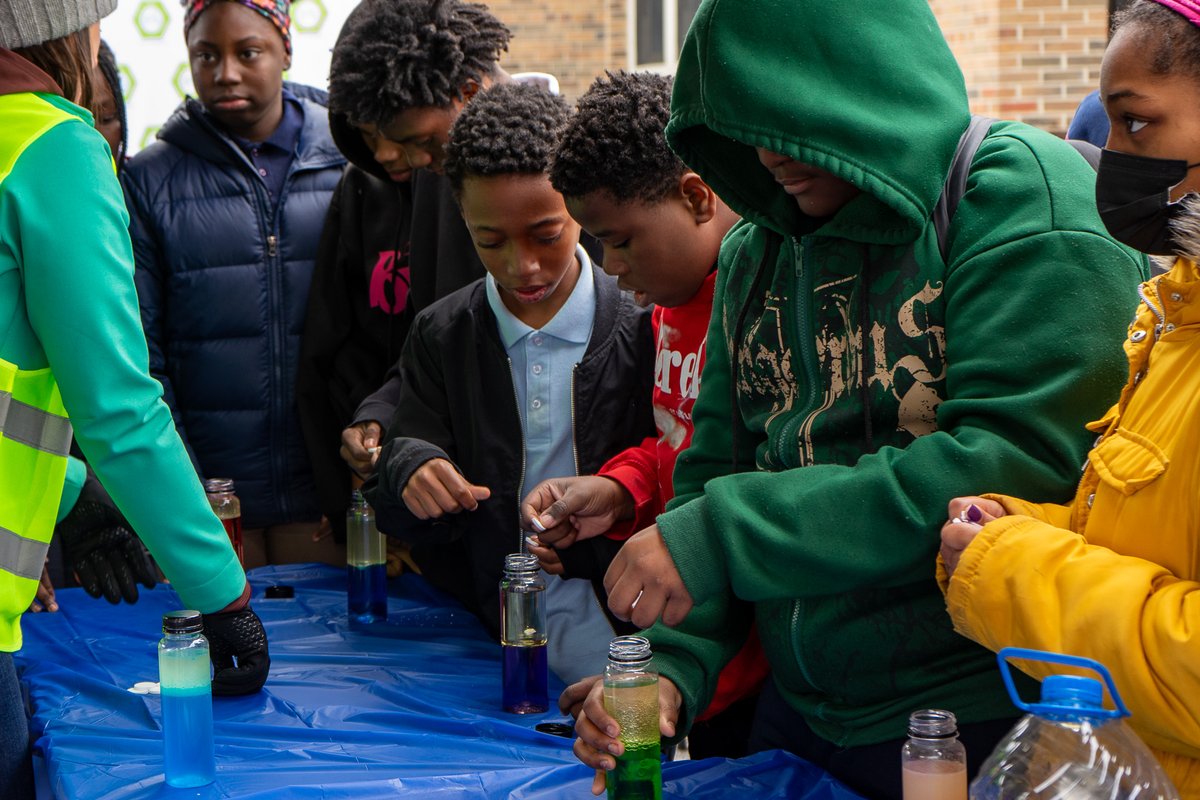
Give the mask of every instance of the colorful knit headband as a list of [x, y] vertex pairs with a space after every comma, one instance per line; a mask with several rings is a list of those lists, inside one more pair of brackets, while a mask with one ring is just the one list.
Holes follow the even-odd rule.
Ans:
[[289, 0], [181, 0], [181, 4], [185, 7], [184, 32], [186, 36], [202, 12], [216, 3], [224, 1], [239, 3], [267, 17], [278, 29], [284, 41], [286, 51], [290, 55], [292, 51], [290, 31]]
[[1153, 0], [1153, 1], [1174, 11], [1185, 17], [1188, 21], [1194, 25], [1200, 26], [1200, 3], [1196, 0]]

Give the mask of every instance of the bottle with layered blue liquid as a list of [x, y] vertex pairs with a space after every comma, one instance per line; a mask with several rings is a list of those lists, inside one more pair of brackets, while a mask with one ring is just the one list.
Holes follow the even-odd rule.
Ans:
[[540, 572], [537, 557], [531, 554], [518, 553], [506, 555], [504, 574], [500, 584], [502, 664], [502, 706], [505, 711], [518, 714], [543, 713], [549, 709], [547, 635], [545, 596], [545, 584]]
[[386, 545], [384, 537], [376, 528], [373, 511], [363, 496], [361, 490], [355, 489], [352, 494], [350, 506], [347, 513], [347, 562], [348, 582], [347, 586], [348, 614], [351, 625], [369, 624], [387, 619]]
[[165, 780], [168, 785], [182, 789], [207, 785], [215, 779], [215, 762], [209, 643], [202, 633], [203, 617], [197, 610], [170, 611], [163, 616], [162, 631], [164, 635], [159, 644], [158, 655], [161, 696]]
[[[1082, 800], [1126, 798], [1141, 800], [1177, 800], [1179, 794], [1150, 751], [1121, 718], [1130, 716], [1107, 669], [1095, 660], [1019, 648], [1005, 648], [997, 654], [1005, 684], [1015, 705], [1027, 713], [993, 751], [970, 786], [970, 800]], [[1042, 682], [1040, 703], [1024, 703], [1018, 695], [1006, 659], [1011, 659], [1040, 661], [1093, 670], [1102, 676], [1116, 708], [1104, 707], [1102, 682], [1093, 678], [1074, 675], [1050, 675]]]

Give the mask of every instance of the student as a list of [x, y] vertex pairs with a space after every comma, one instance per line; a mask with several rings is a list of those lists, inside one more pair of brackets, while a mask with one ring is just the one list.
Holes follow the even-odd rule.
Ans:
[[[395, 238], [378, 249], [379, 260], [370, 265], [374, 281], [376, 264], [383, 263], [384, 298], [390, 297], [390, 315], [375, 309], [368, 312], [377, 322], [387, 315], [386, 348], [397, 351], [403, 344], [414, 315], [438, 299], [482, 277], [484, 272], [443, 171], [444, 147], [453, 122], [478, 91], [511, 79], [497, 63], [512, 34], [484, 5], [455, 0], [363, 0], [348, 17], [332, 55], [330, 87], [330, 121], [334, 139], [353, 164], [370, 164], [383, 147], [395, 178], [411, 169], [410, 212], [395, 223]], [[358, 406], [338, 421], [342, 456], [350, 470], [364, 478], [372, 473], [382, 431], [391, 419], [400, 389], [398, 373], [381, 373], [343, 399]], [[338, 448], [327, 430], [317, 431], [314, 425], [308, 444], [320, 464], [323, 508], [332, 519], [342, 514], [350, 473], [328, 462], [328, 448]], [[404, 255], [387, 263], [387, 250], [406, 251]], [[383, 369], [396, 364], [394, 353]], [[372, 372], [379, 363], [371, 358]]]
[[[155, 382], [148, 373], [146, 345], [139, 325], [126, 214], [110, 153], [89, 114], [100, 20], [116, 7], [115, 0], [41, 0], [34, 14], [29, 3], [0, 0], [0, 160], [7, 167], [0, 179], [0, 370], [5, 401], [0, 415], [0, 525], [7, 540], [0, 561], [0, 798], [26, 800], [34, 795], [28, 723], [12, 656], [22, 645], [20, 617], [32, 599], [56, 517], [91, 517], [83, 464], [66, 455], [73, 434], [102, 481], [151, 548], [184, 604], [202, 611], [215, 669], [213, 688], [219, 694], [258, 692], [268, 675], [269, 658], [263, 625], [249, 606], [250, 588], [221, 525], [211, 512]], [[115, 568], [126, 569], [128, 537], [82, 523], [65, 530], [81, 559], [96, 555]]]
[[152, 366], [202, 476], [232, 478], [242, 505], [246, 566], [308, 561], [344, 564], [344, 555], [331, 538], [314, 541], [320, 514], [295, 409], [295, 379], [301, 330], [322, 221], [345, 161], [331, 140], [323, 92], [283, 82], [282, 76], [292, 60], [286, 0], [188, 0], [184, 25], [192, 76], [199, 100], [187, 98], [158, 134], [159, 140], [130, 160], [122, 174], [131, 217], [139, 296]]
[[[620, 539], [651, 523], [673, 495], [671, 477], [677, 455], [690, 444], [692, 408], [699, 389], [720, 242], [738, 218], [695, 173], [687, 169], [667, 146], [663, 131], [669, 117], [671, 78], [651, 73], [618, 73], [597, 79], [579, 101], [577, 110], [562, 136], [550, 174], [551, 184], [563, 194], [571, 216], [604, 246], [604, 269], [642, 305], [655, 304], [652, 317], [656, 348], [656, 371], [653, 403], [657, 434], [611, 458], [594, 476], [556, 478], [539, 483], [526, 498], [521, 512], [526, 520], [539, 517], [541, 542], [564, 548], [581, 539], [605, 533]], [[720, 689], [689, 735], [689, 752], [693, 758], [742, 756], [758, 689], [767, 672], [760, 646], [755, 638], [722, 675]], [[545, 547], [530, 549], [552, 564], [558, 557]]]
[[126, 107], [118, 69], [113, 52], [105, 41], [101, 41], [96, 72], [97, 78], [94, 83], [96, 89], [95, 106], [95, 125], [108, 143], [118, 172], [124, 165], [128, 149], [128, 139]]
[[[1122, 12], [1102, 65], [1100, 86], [1112, 128], [1097, 179], [1097, 198], [1112, 235], [1150, 253], [1176, 256], [1169, 272], [1142, 285], [1136, 317], [1124, 338], [1129, 377], [1114, 406], [1088, 427], [1097, 438], [1072, 501], [1065, 505], [1033, 502], [1006, 495], [956, 498], [949, 505], [951, 519], [942, 529], [943, 574], [939, 577], [956, 631], [993, 650], [1012, 645], [1092, 657], [1110, 668], [1139, 735], [1150, 745], [1183, 797], [1200, 797], [1200, 680], [1194, 667], [1200, 660], [1200, 561], [1200, 506], [1197, 502], [1197, 361], [1200, 343], [1196, 338], [1200, 292], [1200, 205], [1183, 195], [1200, 191], [1200, 136], [1200, 2], [1176, 0], [1142, 0]], [[1140, 197], [1151, 198], [1138, 214], [1121, 219], [1115, 207]], [[1035, 678], [1045, 671], [1030, 663]]]
[[[400, 361], [401, 394], [376, 471], [365, 487], [381, 531], [414, 544], [413, 555], [428, 580], [458, 597], [497, 636], [499, 631], [497, 589], [505, 556], [524, 548], [518, 513], [523, 487], [549, 477], [595, 472], [608, 457], [640, 440], [653, 429], [649, 398], [653, 374], [650, 317], [595, 266], [578, 241], [580, 230], [547, 177], [553, 148], [570, 111], [563, 100], [531, 85], [502, 84], [478, 94], [456, 121], [447, 150], [446, 170], [488, 275], [432, 305], [415, 318]], [[550, 579], [547, 588], [549, 665], [564, 680], [573, 680], [601, 668], [613, 630], [591, 583], [577, 579]], [[603, 569], [614, 548], [595, 538], [562, 555], [567, 575]]]
[[[1015, 713], [990, 653], [953, 633], [931, 570], [946, 501], [983, 482], [1044, 499], [1061, 498], [1074, 485], [1087, 443], [1083, 422], [1101, 412], [1101, 397], [1121, 383], [1121, 359], [1105, 338], [1118, 335], [1145, 260], [1111, 241], [1095, 211], [1093, 170], [1063, 141], [1019, 123], [996, 122], [979, 147], [949, 231], [943, 260], [932, 216], [969, 114], [964, 82], [926, 0], [829, 3], [818, 0], [706, 0], [687, 34], [676, 77], [667, 139], [672, 147], [743, 219], [723, 243], [693, 439], [675, 466], [675, 497], [656, 523], [626, 541], [606, 575], [611, 610], [648, 627], [659, 671], [664, 734], [681, 737], [712, 694], [716, 677], [756, 621], [771, 669], [754, 722], [751, 749], [784, 748], [814, 762], [867, 797], [900, 797], [899, 751], [911, 710], [932, 707], [954, 710], [973, 771], [1011, 726]], [[594, 679], [569, 688], [559, 705], [579, 711], [577, 753], [591, 766], [610, 768], [620, 747], [605, 731], [612, 726]]]

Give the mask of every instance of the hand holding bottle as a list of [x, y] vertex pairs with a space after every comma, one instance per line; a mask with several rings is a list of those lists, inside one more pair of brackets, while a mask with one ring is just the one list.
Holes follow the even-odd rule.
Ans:
[[214, 695], [241, 695], [254, 693], [261, 689], [268, 677], [270, 662], [266, 633], [258, 616], [247, 604], [239, 610], [226, 611], [203, 615], [203, 631], [210, 644], [211, 659], [214, 669], [212, 689]]
[[[576, 718], [575, 728], [577, 736], [573, 749], [574, 754], [583, 763], [597, 771], [592, 786], [592, 793], [599, 796], [606, 789], [605, 772], [616, 768], [616, 757], [625, 752], [620, 740], [620, 727], [614, 718], [604, 709], [603, 675], [594, 675], [568, 686], [559, 698], [559, 710]], [[663, 737], [674, 737], [683, 697], [675, 684], [665, 677], [658, 678], [659, 730]]]

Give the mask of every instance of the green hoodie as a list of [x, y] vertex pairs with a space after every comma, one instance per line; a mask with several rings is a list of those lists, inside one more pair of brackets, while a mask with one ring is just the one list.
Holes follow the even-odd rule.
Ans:
[[[778, 687], [819, 736], [846, 747], [901, 738], [912, 709], [946, 707], [967, 723], [1014, 716], [991, 654], [953, 633], [933, 571], [948, 499], [985, 491], [1049, 500], [1069, 498], [1090, 441], [1083, 424], [1104, 412], [1125, 377], [1121, 341], [1147, 264], [1107, 236], [1094, 208], [1094, 174], [1072, 149], [1050, 135], [1011, 121], [996, 123], [980, 147], [950, 231], [948, 265], [939, 252], [931, 216], [969, 112], [963, 79], [925, 0], [705, 0], [688, 34], [677, 71], [667, 138], [674, 149], [744, 220], [724, 240], [692, 447], [681, 456], [674, 477], [677, 497], [657, 524], [697, 606], [681, 626], [651, 628], [657, 664], [686, 697], [680, 733], [711, 695], [721, 666], [734, 655], [755, 618]], [[806, 217], [757, 160], [754, 145], [821, 167], [863, 190], [829, 220]]]

